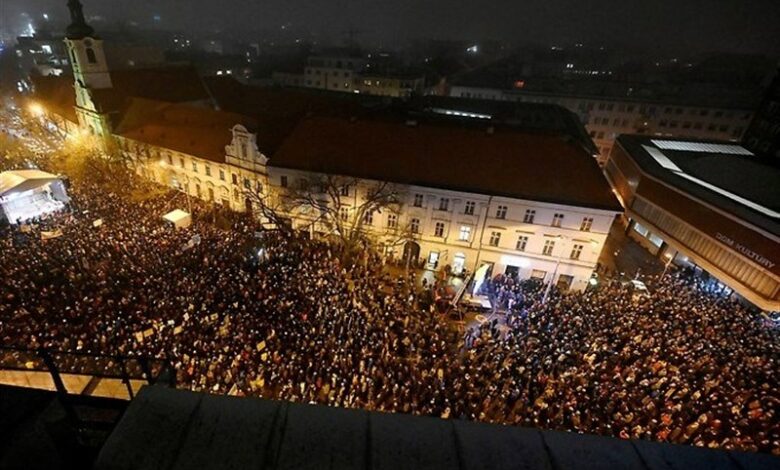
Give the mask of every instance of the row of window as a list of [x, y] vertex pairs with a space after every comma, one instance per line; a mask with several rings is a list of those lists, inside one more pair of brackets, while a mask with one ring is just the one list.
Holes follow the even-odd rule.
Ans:
[[[311, 69], [307, 69], [306, 72], [307, 75], [327, 75], [327, 72], [321, 72], [321, 71], [317, 69], [313, 70]], [[333, 71], [331, 75], [335, 77], [337, 77], [341, 75], [341, 73], [337, 71]], [[344, 77], [348, 77], [352, 74], [348, 71], [344, 71], [343, 74]]]
[[[686, 129], [703, 130], [704, 128], [704, 124], [700, 122], [695, 122], [685, 121], [681, 123], [675, 120], [668, 121], [663, 119], [658, 122], [659, 127], [678, 128]], [[708, 131], [729, 132], [729, 125], [718, 125], [711, 123], [706, 126], [706, 130]], [[734, 128], [734, 133], [741, 134], [743, 128], [741, 127]]]
[[[504, 220], [507, 218], [508, 206], [504, 205], [497, 205], [494, 218]], [[523, 223], [533, 224], [536, 216], [536, 210], [531, 209], [527, 209], [524, 214]], [[584, 217], [580, 227], [580, 231], [590, 231], [592, 226], [593, 221], [593, 217]], [[475, 201], [466, 201], [464, 208], [464, 214], [473, 216], [475, 208]], [[555, 213], [551, 225], [555, 227], [561, 227], [565, 215], [561, 213]], [[439, 198], [439, 211], [449, 211], [449, 198]], [[423, 194], [415, 194], [413, 203], [414, 207], [422, 207], [423, 203]]]
[[[612, 122], [612, 127], [629, 127], [629, 119], [623, 119], [615, 118]], [[610, 121], [608, 117], [594, 117], [592, 120], [592, 124], [597, 125], [609, 125]]]
[[[705, 126], [703, 122], [695, 122], [685, 121], [681, 123], [675, 120], [660, 119], [657, 125], [662, 128], [669, 128], [673, 129], [677, 128], [699, 130], [706, 130], [712, 132], [716, 132], [726, 133], [730, 129], [728, 125], [720, 125], [712, 123]], [[626, 119], [621, 120], [616, 118], [612, 122], [612, 127], [618, 127], [625, 128], [629, 127], [630, 122]], [[591, 125], [610, 125], [610, 118], [604, 118], [594, 117]], [[589, 134], [593, 138], [603, 139], [605, 134], [603, 131], [590, 130]], [[733, 128], [732, 133], [735, 136], [740, 136], [744, 129], [742, 126]]]
[[[631, 104], [624, 104], [616, 105], [613, 103], [601, 102], [596, 105], [593, 103], [587, 103], [584, 107], [587, 112], [596, 109], [600, 111], [612, 111], [632, 113], [635, 109], [635, 105]], [[735, 117], [735, 112], [731, 111], [716, 110], [712, 111], [707, 109], [688, 108], [686, 115], [706, 117], [711, 115], [715, 118], [722, 118], [731, 119]], [[663, 114], [670, 115], [680, 115], [684, 114], [684, 108], [667, 106], [663, 108]], [[647, 114], [652, 115], [656, 113], [656, 106], [651, 106], [639, 105], [637, 109], [640, 114]], [[748, 120], [751, 113], [742, 113], [739, 117], [743, 120]]]
[[[576, 260], [580, 259], [584, 246], [581, 244], [573, 244], [572, 249], [569, 255], [570, 259]], [[555, 246], [555, 240], [546, 240], [542, 252], [543, 255], [552, 257]], [[498, 247], [501, 240], [502, 232], [498, 231], [493, 231], [490, 236], [488, 244], [494, 247]], [[520, 235], [516, 243], [515, 248], [518, 251], [524, 252], [526, 249], [528, 241], [528, 236]]]
[[[314, 81], [310, 80], [306, 80], [306, 85], [309, 86], [313, 86], [317, 87], [321, 86], [321, 81], [318, 80]], [[345, 89], [349, 89], [351, 86], [349, 82], [345, 82], [344, 81], [343, 86]], [[332, 87], [334, 88], [338, 88], [338, 83], [337, 83]]]
[[[508, 208], [505, 204], [496, 206], [495, 218], [505, 220], [508, 212]], [[533, 224], [535, 220], [536, 210], [532, 209], [526, 209], [523, 219], [523, 223]], [[580, 231], [590, 231], [592, 227], [593, 221], [593, 217], [583, 217], [580, 227]], [[554, 213], [551, 226], [556, 227], [561, 227], [565, 215], [561, 213]], [[475, 201], [466, 201], [464, 208], [464, 213], [468, 215], [473, 215], [476, 205]], [[439, 198], [439, 211], [449, 211], [450, 198]], [[422, 207], [423, 199], [423, 194], [415, 194], [414, 199], [414, 207]], [[350, 188], [347, 184], [340, 188], [340, 196], [349, 196], [350, 192]], [[283, 174], [280, 178], [280, 183], [281, 187], [288, 187], [288, 177]], [[197, 162], [193, 160], [191, 163], [193, 173], [199, 173], [199, 166]], [[246, 189], [251, 189], [251, 182], [248, 178], [244, 177], [243, 184]], [[236, 174], [232, 174], [232, 182], [235, 186], [239, 184], [239, 176]], [[224, 181], [226, 176], [224, 169], [219, 168], [219, 179]], [[205, 174], [210, 177], [212, 173], [210, 165], [204, 165]], [[180, 168], [185, 168], [185, 161], [183, 157], [179, 159]], [[172, 164], [172, 156], [168, 155], [169, 164]], [[372, 216], [368, 212], [366, 216]]]
[[[472, 230], [471, 226], [464, 225], [459, 228], [458, 241], [469, 241], [471, 238]], [[446, 224], [442, 222], [436, 222], [434, 228], [434, 236], [442, 239], [445, 235]], [[488, 244], [494, 247], [498, 247], [500, 243], [502, 232], [498, 231], [491, 232]], [[543, 255], [552, 256], [555, 245], [555, 240], [546, 240], [542, 253]], [[514, 248], [519, 251], [525, 251], [528, 241], [528, 236], [520, 235]], [[580, 258], [584, 245], [578, 244], [574, 244], [569, 258], [576, 260]], [[398, 218], [397, 214], [389, 214], [387, 218], [387, 228], [394, 229], [398, 227]], [[420, 233], [420, 218], [410, 218], [410, 231], [416, 234]], [[341, 207], [339, 213], [340, 218], [346, 223], [349, 219], [349, 213], [350, 211], [348, 207]], [[373, 212], [365, 212], [362, 222], [366, 225], [373, 225]]]
[[[243, 187], [248, 190], [252, 189], [252, 183], [250, 179], [246, 177], [241, 178], [238, 174], [233, 173], [231, 176], [231, 181], [233, 185], [243, 184]], [[209, 165], [203, 165], [205, 176], [212, 177], [212, 167]], [[191, 163], [191, 168], [194, 173], [199, 173], [199, 169], [200, 167], [197, 161], [193, 160]], [[226, 181], [226, 173], [223, 168], [219, 168], [218, 171], [219, 179], [222, 181]], [[184, 157], [179, 157], [179, 165], [183, 170], [186, 166]], [[172, 157], [169, 153], [167, 156], [168, 163], [172, 165]], [[262, 192], [262, 185], [257, 181], [257, 190]], [[284, 179], [286, 185], [286, 177], [281, 177]]]
[[332, 60], [328, 60], [312, 58], [308, 60], [309, 65], [315, 67], [327, 67], [344, 68], [353, 69], [358, 64], [352, 61]]
[[[591, 102], [563, 97], [537, 97], [525, 95], [527, 96], [516, 96], [516, 101], [521, 101], [558, 104], [573, 110], [575, 106], [581, 112], [590, 112], [595, 110], [611, 112], [632, 113], [636, 111], [643, 115], [655, 115], [659, 109], [653, 105], [627, 104], [623, 103], [619, 104], [603, 101], [599, 102]], [[711, 116], [718, 118], [732, 119], [736, 117], [744, 121], [750, 120], [750, 113], [731, 111], [675, 107], [667, 106], [661, 110], [664, 115], [682, 115], [687, 108], [685, 114], [704, 117]], [[496, 92], [475, 93], [461, 91], [460, 96], [467, 98], [481, 98], [502, 99], [496, 96]]]

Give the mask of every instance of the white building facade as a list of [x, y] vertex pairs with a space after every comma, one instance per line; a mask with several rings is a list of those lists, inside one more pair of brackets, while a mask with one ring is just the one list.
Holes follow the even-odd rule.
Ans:
[[[362, 226], [386, 258], [404, 262], [427, 269], [438, 269], [448, 264], [455, 273], [473, 271], [486, 264], [491, 267], [491, 273], [514, 275], [521, 279], [534, 278], [566, 288], [581, 290], [585, 288], [596, 266], [613, 221], [618, 212], [614, 211], [418, 186], [399, 185], [395, 186], [403, 198], [398, 212], [384, 210], [373, 214]], [[238, 124], [233, 129], [233, 141], [226, 147], [224, 163], [116, 136], [120, 148], [138, 163], [139, 173], [162, 184], [171, 186], [194, 197], [238, 211], [257, 210], [247, 199], [247, 192], [259, 187], [266, 197], [276, 198], [295, 182], [312, 177], [312, 173], [273, 166], [273, 160], [265, 156], [254, 143], [254, 135]], [[310, 223], [311, 216], [304, 212], [287, 214], [296, 228], [306, 227], [314, 234], [324, 234], [325, 229]], [[360, 198], [375, 181], [359, 180], [358, 187], [346, 190], [344, 206], [349, 206], [348, 198]]]

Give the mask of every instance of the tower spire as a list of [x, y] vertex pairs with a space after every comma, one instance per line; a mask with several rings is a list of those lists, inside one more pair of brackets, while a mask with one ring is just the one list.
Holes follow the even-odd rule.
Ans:
[[82, 6], [79, 0], [68, 0], [68, 7], [70, 11], [71, 23], [66, 30], [66, 34], [69, 39], [79, 39], [94, 35], [94, 29], [86, 23], [83, 13]]

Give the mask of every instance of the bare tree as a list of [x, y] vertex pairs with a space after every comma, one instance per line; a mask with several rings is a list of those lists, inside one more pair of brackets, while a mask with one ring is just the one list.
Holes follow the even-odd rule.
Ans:
[[242, 194], [245, 200], [250, 202], [252, 212], [259, 217], [263, 227], [277, 230], [290, 234], [292, 229], [290, 218], [287, 213], [288, 208], [284, 203], [284, 195], [280, 193], [274, 194], [270, 194], [263, 191], [263, 187], [259, 184], [256, 184], [251, 187], [243, 190]]
[[[396, 184], [385, 182], [367, 182], [351, 177], [318, 174], [300, 180], [288, 188], [282, 188], [275, 195], [264, 194], [259, 191], [247, 191], [247, 196], [257, 208], [258, 213], [276, 226], [285, 229], [291, 229], [290, 219], [295, 219], [298, 223], [298, 229], [317, 231], [335, 239], [342, 249], [344, 259], [350, 259], [367, 246], [372, 246], [375, 237], [386, 234], [385, 230], [375, 229], [374, 217], [383, 213], [399, 215], [401, 207], [402, 193]], [[390, 232], [404, 232], [395, 228]]]

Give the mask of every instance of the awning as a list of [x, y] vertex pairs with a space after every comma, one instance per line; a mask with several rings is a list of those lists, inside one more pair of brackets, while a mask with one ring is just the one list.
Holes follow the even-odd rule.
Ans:
[[178, 209], [177, 209], [163, 216], [163, 220], [164, 219], [174, 224], [178, 228], [185, 228], [190, 226], [191, 222], [191, 216], [188, 212]]
[[59, 179], [56, 175], [38, 170], [13, 170], [0, 173], [0, 197], [4, 197], [11, 194], [23, 192], [41, 187]]

